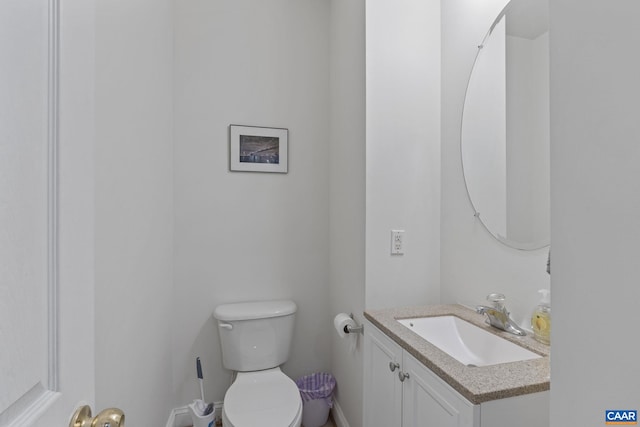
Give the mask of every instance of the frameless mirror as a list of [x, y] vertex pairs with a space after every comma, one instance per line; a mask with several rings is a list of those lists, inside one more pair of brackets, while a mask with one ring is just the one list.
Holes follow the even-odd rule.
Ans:
[[461, 133], [461, 151], [465, 183], [476, 216], [493, 236], [504, 244], [518, 249], [531, 250], [548, 246], [550, 237], [550, 183], [548, 2], [544, 0], [511, 0], [494, 22], [479, 48], [469, 81], [464, 106]]

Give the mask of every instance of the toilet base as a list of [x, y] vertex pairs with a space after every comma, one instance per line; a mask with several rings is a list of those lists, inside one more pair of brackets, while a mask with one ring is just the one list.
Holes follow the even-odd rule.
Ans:
[[[223, 408], [221, 417], [222, 421], [222, 426], [225, 427], [235, 427], [227, 418]], [[293, 422], [289, 427], [301, 427], [302, 423], [302, 413], [301, 411]]]

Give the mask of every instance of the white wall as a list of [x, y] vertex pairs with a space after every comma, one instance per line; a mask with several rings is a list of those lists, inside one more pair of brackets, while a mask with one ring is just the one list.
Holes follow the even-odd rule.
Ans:
[[119, 2], [101, 0], [97, 2], [96, 19], [96, 182], [95, 187], [96, 289], [95, 293], [96, 335], [96, 411], [113, 406], [123, 408], [129, 425], [150, 426], [164, 425], [173, 404], [170, 385], [172, 305], [172, 210], [171, 23], [171, 2], [167, 0], [138, 0]]
[[450, 0], [442, 3], [442, 194], [441, 235], [441, 289], [442, 303], [459, 303], [474, 305], [484, 302], [486, 295], [492, 292], [506, 293], [508, 307], [517, 322], [527, 325], [532, 311], [538, 300], [537, 290], [549, 287], [549, 277], [545, 270], [547, 253], [546, 249], [528, 252], [511, 249], [496, 241], [473, 215], [473, 209], [466, 194], [460, 159], [460, 129], [465, 90], [479, 44], [497, 15], [506, 4], [505, 0], [489, 0], [481, 2], [470, 0]]
[[[371, 0], [366, 2], [366, 308], [376, 308], [425, 303], [438, 303], [440, 296], [439, 255], [440, 224], [440, 2], [411, 0], [394, 1]], [[404, 256], [390, 256], [390, 233], [392, 229], [405, 229]]]
[[576, 0], [550, 1], [551, 22], [550, 37], [551, 65], [551, 151], [551, 218], [553, 242], [553, 308], [554, 312], [551, 405], [551, 426], [558, 427], [571, 425], [602, 426], [605, 409], [637, 409], [640, 396], [638, 349], [635, 328], [639, 323], [640, 233], [638, 185], [640, 178], [640, 125], [637, 102], [640, 97], [638, 74], [640, 59], [635, 53], [640, 39], [640, 29], [636, 21], [640, 13], [640, 4], [632, 0], [620, 0], [613, 6], [605, 2], [584, 2]]
[[[330, 235], [329, 255], [330, 263], [330, 310], [333, 315], [340, 312], [352, 313], [360, 324], [363, 320], [365, 285], [365, 68], [365, 0], [331, 0], [330, 76], [330, 117], [331, 121], [329, 173], [330, 195], [329, 203]], [[332, 333], [332, 347], [331, 370], [337, 381], [336, 399], [351, 427], [363, 426], [362, 415], [363, 380], [362, 359], [362, 339], [354, 352], [350, 348], [350, 343]]]
[[507, 233], [510, 240], [520, 242], [548, 242], [550, 209], [549, 191], [550, 169], [549, 128], [550, 113], [549, 106], [549, 64], [548, 31], [534, 39], [512, 36], [507, 36], [507, 138], [508, 142], [507, 149]]
[[[174, 404], [183, 405], [200, 395], [195, 373], [195, 359], [198, 355], [203, 362], [206, 399], [221, 401], [229, 384], [230, 372], [222, 368], [218, 332], [211, 313], [218, 304], [247, 300], [291, 298], [298, 304], [297, 321], [291, 357], [282, 369], [293, 378], [331, 367], [332, 314], [329, 302], [329, 26], [330, 3], [316, 0], [242, 0], [229, 2], [191, 1], [174, 1], [174, 112], [175, 264], [173, 306], [168, 312], [173, 326], [173, 372]], [[289, 128], [289, 174], [274, 174], [228, 172], [228, 127], [231, 123]]]

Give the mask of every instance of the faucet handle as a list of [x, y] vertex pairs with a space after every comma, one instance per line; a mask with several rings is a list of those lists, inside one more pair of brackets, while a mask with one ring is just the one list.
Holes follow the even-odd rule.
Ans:
[[488, 301], [492, 303], [494, 308], [501, 310], [505, 309], [504, 308], [504, 302], [506, 299], [505, 295], [500, 293], [490, 293], [486, 298]]

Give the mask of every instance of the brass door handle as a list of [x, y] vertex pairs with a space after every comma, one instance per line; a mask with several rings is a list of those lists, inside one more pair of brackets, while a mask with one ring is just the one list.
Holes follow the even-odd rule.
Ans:
[[125, 417], [123, 411], [117, 408], [109, 408], [102, 411], [95, 417], [92, 417], [91, 409], [87, 404], [77, 409], [71, 419], [68, 427], [125, 427]]

